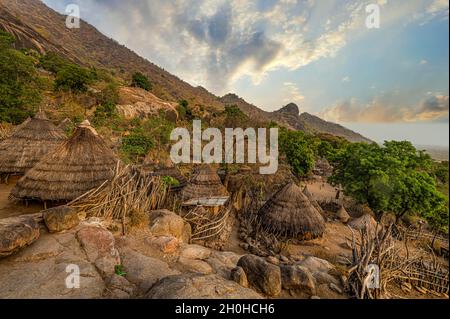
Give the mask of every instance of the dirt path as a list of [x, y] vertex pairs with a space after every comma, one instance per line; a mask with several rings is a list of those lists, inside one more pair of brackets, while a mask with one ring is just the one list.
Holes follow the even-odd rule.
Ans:
[[20, 177], [10, 177], [8, 184], [0, 184], [0, 219], [5, 218], [27, 214], [31, 214], [39, 212], [43, 209], [42, 205], [35, 203], [29, 203], [28, 207], [20, 203], [16, 203], [8, 199], [11, 190], [19, 178]]

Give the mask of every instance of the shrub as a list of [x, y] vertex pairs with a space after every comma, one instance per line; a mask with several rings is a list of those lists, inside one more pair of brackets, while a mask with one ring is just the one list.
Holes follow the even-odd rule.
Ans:
[[66, 66], [70, 64], [69, 61], [63, 58], [57, 54], [53, 52], [48, 52], [47, 54], [43, 55], [40, 59], [40, 66], [44, 69], [55, 74], [56, 74], [60, 71]]
[[29, 116], [33, 115], [36, 106], [40, 103], [43, 84], [42, 80], [38, 75], [34, 66], [34, 59], [17, 50], [13, 49], [14, 37], [7, 33], [0, 31], [0, 121], [10, 122], [16, 124], [23, 122]]
[[147, 91], [150, 91], [151, 89], [151, 84], [147, 76], [139, 72], [133, 74], [132, 79], [131, 86], [141, 88]]
[[92, 75], [90, 71], [86, 69], [73, 64], [69, 64], [61, 68], [57, 73], [55, 83], [55, 90], [69, 91], [76, 92], [86, 92], [89, 84], [93, 81]]
[[180, 185], [180, 183], [176, 178], [169, 176], [163, 176], [162, 179], [163, 183], [167, 186], [169, 186], [176, 187]]
[[309, 174], [312, 170], [314, 163], [314, 152], [310, 146], [308, 139], [305, 134], [299, 131], [291, 131], [284, 129], [280, 130], [280, 135], [279, 139], [280, 149], [286, 156], [288, 162], [292, 169], [293, 173], [299, 176], [305, 176]]
[[152, 138], [146, 134], [144, 134], [141, 130], [137, 130], [128, 136], [127, 136], [122, 139], [122, 143], [121, 150], [122, 152], [128, 160], [133, 160], [147, 155], [150, 150], [154, 147], [154, 142]]

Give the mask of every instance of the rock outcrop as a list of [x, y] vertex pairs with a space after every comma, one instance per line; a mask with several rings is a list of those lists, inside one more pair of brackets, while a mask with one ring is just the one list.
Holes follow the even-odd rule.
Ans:
[[262, 258], [254, 255], [245, 255], [238, 261], [237, 265], [243, 269], [247, 277], [249, 285], [259, 291], [269, 296], [274, 297], [278, 296], [281, 292], [282, 287], [281, 282], [281, 275], [280, 268], [274, 265], [267, 262]]
[[166, 102], [147, 91], [139, 88], [131, 87], [122, 87], [119, 91], [119, 101], [117, 107], [118, 113], [122, 115], [126, 118], [146, 118], [163, 113], [167, 119], [173, 122], [176, 122], [178, 118], [177, 105], [173, 103]]
[[191, 227], [188, 223], [184, 221], [182, 217], [168, 210], [157, 210], [149, 212], [150, 224], [150, 230], [154, 236], [171, 236], [177, 238], [182, 241], [187, 243], [190, 239], [191, 231]]
[[18, 217], [13, 217], [4, 219], [0, 219], [0, 258], [8, 256], [13, 254], [19, 250], [29, 245], [35, 241], [39, 236], [40, 232], [39, 225], [34, 218], [27, 216], [20, 216]]
[[66, 206], [59, 206], [57, 207], [51, 208], [42, 212], [45, 223], [48, 229], [51, 233], [59, 232], [70, 229], [78, 225], [80, 221], [77, 211], [73, 208]]
[[217, 275], [187, 274], [181, 274], [183, 275], [170, 276], [163, 279], [156, 284], [149, 292], [146, 297], [150, 299], [259, 299], [262, 297], [259, 294], [252, 290], [244, 287], [232, 281], [227, 280]]

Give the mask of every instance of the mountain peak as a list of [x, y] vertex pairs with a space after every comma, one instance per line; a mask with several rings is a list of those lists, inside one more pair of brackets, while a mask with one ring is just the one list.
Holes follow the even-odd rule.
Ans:
[[278, 112], [286, 113], [296, 115], [298, 116], [300, 112], [299, 109], [299, 107], [294, 103], [290, 103], [280, 109]]

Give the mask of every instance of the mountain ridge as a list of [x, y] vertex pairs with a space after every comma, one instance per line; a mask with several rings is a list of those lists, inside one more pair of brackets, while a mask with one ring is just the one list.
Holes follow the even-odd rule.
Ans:
[[338, 124], [328, 122], [307, 113], [298, 114], [299, 107], [292, 103], [275, 112], [267, 112], [239, 97], [235, 94], [228, 94], [222, 97], [217, 97], [204, 88], [199, 86], [195, 87], [139, 55], [113, 39], [108, 38], [93, 26], [82, 20], [80, 22], [80, 29], [69, 29], [65, 27], [65, 16], [48, 7], [39, 0], [0, 0], [0, 28], [13, 34], [17, 40], [17, 46], [23, 48], [33, 48], [41, 53], [53, 51], [77, 63], [86, 66], [105, 68], [124, 78], [129, 78], [133, 72], [143, 72], [150, 76], [153, 85], [152, 93], [163, 100], [174, 102], [181, 100], [187, 100], [192, 107], [208, 107], [210, 112], [222, 112], [227, 104], [235, 104], [245, 113], [252, 118], [270, 122], [274, 121], [289, 128], [314, 133], [328, 133], [345, 138], [352, 142], [371, 142], [370, 140]]

